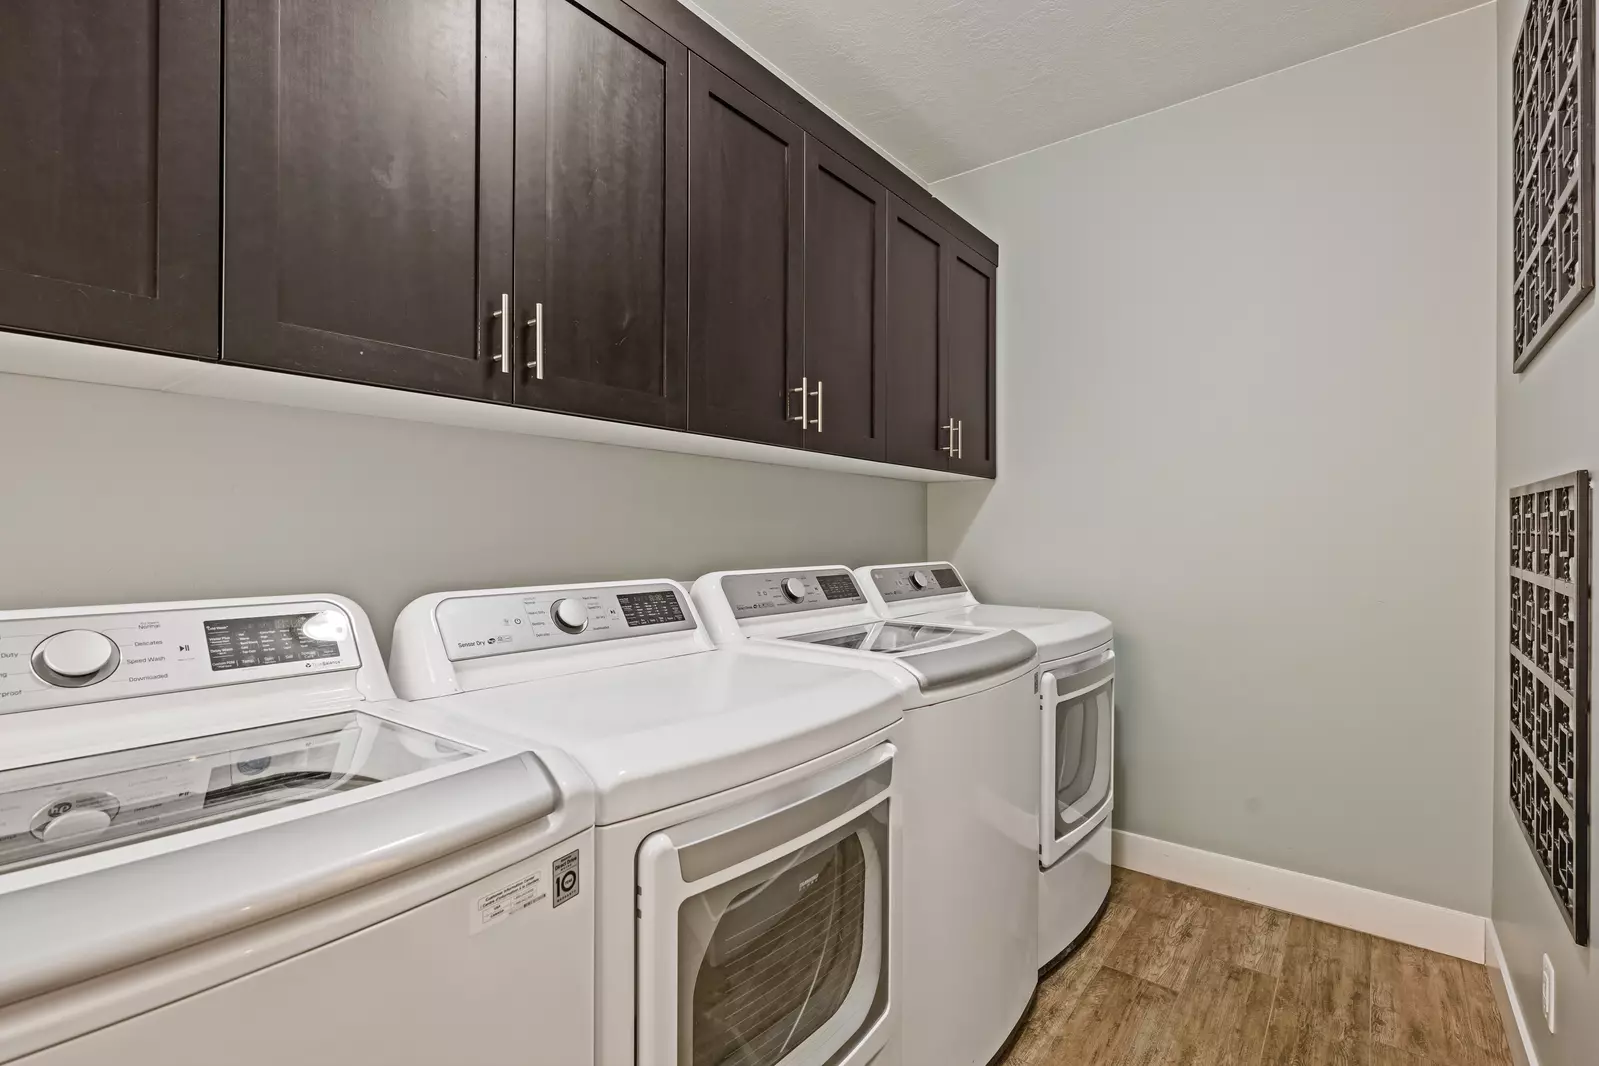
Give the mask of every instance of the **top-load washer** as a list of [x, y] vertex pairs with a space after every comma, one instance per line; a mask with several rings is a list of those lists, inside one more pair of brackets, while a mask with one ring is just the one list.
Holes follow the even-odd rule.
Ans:
[[347, 599], [314, 596], [0, 612], [0, 1061], [46, 1066], [159, 1063], [163, 1066], [383, 1063], [387, 1066], [592, 1062], [593, 894], [560, 895], [562, 870], [592, 869], [592, 786], [566, 755], [482, 729], [424, 727], [393, 696], [364, 613]]
[[906, 1066], [982, 1066], [1002, 1054], [1020, 1028], [1036, 989], [1038, 763], [1033, 674], [1036, 650], [1028, 639], [1010, 631], [883, 621], [875, 614], [847, 567], [710, 573], [693, 583], [693, 596], [714, 637], [726, 646], [811, 663], [839, 663], [897, 680], [911, 691], [900, 736], [900, 771], [905, 799], [902, 1054]]
[[1091, 932], [1107, 902], [1111, 881], [1111, 814], [1113, 806], [1115, 657], [1111, 621], [1093, 612], [984, 604], [977, 601], [957, 569], [947, 561], [862, 567], [855, 572], [863, 590], [882, 617], [941, 624], [1006, 627], [1027, 635], [1039, 648], [1039, 739], [1042, 756], [1039, 834], [1039, 954], [1041, 975], [1060, 965]]
[[606, 1066], [883, 1066], [896, 1063], [900, 773], [894, 741], [908, 685], [847, 667], [719, 650], [701, 625], [684, 587], [662, 580], [442, 593], [417, 599], [399, 616], [391, 660], [397, 688], [443, 729], [456, 720], [551, 740], [578, 761], [597, 786], [598, 1060]]

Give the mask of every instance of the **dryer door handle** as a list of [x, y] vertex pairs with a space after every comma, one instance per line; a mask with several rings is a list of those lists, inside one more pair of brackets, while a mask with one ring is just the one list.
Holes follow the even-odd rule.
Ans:
[[894, 746], [886, 742], [855, 760], [801, 783], [795, 790], [777, 789], [773, 793], [664, 831], [676, 853], [683, 882], [692, 883], [740, 863], [791, 844], [807, 834], [850, 813], [872, 806], [892, 785]]

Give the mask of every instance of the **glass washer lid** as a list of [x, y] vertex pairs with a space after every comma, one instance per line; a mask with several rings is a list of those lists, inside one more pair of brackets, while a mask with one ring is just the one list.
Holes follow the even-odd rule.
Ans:
[[939, 625], [889, 621], [881, 621], [786, 637], [782, 639], [886, 655], [896, 655], [950, 645], [971, 638], [971, 631]]
[[31, 766], [0, 772], [0, 874], [300, 803], [388, 781], [480, 753], [475, 749], [356, 710], [318, 717]]

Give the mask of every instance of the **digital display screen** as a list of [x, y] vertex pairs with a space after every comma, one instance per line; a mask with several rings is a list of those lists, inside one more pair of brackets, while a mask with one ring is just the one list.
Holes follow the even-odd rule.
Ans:
[[683, 622], [686, 618], [674, 591], [666, 590], [640, 593], [620, 594], [616, 597], [627, 625], [631, 627]]
[[305, 635], [305, 622], [318, 617], [316, 613], [250, 618], [207, 620], [204, 625], [211, 668], [216, 671], [335, 658], [340, 656], [340, 646], [337, 640], [317, 640]]
[[933, 571], [932, 575], [941, 589], [956, 589], [964, 587], [957, 573], [951, 568], [941, 568]]
[[818, 583], [827, 601], [859, 598], [859, 593], [852, 576], [845, 574], [824, 574], [817, 577]]

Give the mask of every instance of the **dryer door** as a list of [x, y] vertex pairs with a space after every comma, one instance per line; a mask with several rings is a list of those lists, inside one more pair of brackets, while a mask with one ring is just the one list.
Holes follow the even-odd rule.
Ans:
[[1114, 652], [1107, 647], [1044, 672], [1041, 681], [1043, 744], [1040, 858], [1044, 868], [1051, 867], [1109, 814], [1113, 796], [1114, 722]]
[[639, 1065], [644, 1066], [813, 1066], [865, 1063], [883, 1045], [889, 1006], [893, 746], [886, 744], [853, 761], [792, 787], [648, 837], [640, 849]]

